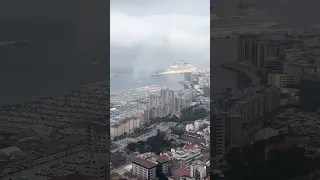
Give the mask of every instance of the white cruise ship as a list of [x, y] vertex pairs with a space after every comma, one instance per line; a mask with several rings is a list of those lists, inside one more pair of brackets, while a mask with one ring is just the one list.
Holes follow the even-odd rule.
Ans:
[[177, 65], [176, 63], [170, 66], [170, 68], [165, 71], [160, 73], [156, 73], [152, 74], [153, 76], [166, 75], [183, 74], [183, 73], [194, 72], [198, 69], [197, 68], [189, 63], [185, 63], [182, 65]]

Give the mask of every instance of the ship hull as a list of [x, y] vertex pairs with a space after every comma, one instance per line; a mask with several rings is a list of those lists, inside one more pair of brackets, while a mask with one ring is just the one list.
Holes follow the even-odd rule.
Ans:
[[184, 63], [184, 65], [183, 66], [179, 66], [176, 64], [172, 65], [168, 70], [160, 73], [154, 73], [150, 75], [152, 76], [169, 75], [175, 75], [187, 73], [191, 73], [196, 71], [196, 67], [195, 67], [192, 65], [188, 63]]
[[164, 72], [165, 73], [156, 73], [150, 75], [152, 76], [156, 76], [171, 75], [177, 75], [181, 74], [190, 73], [197, 72], [195, 71], [186, 71], [184, 72], [174, 72], [170, 73], [172, 72], [168, 73]]

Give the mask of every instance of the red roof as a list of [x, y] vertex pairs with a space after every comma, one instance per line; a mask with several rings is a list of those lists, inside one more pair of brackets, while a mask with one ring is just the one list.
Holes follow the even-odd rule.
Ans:
[[159, 156], [156, 161], [160, 163], [164, 163], [169, 161], [169, 158], [167, 156], [163, 155], [164, 156]]
[[137, 158], [132, 161], [137, 164], [138, 164], [147, 168], [151, 168], [156, 166], [157, 164], [154, 162], [144, 159], [141, 158]]
[[180, 176], [190, 176], [190, 171], [182, 168], [178, 169], [173, 172], [173, 175]]
[[191, 150], [195, 150], [199, 149], [199, 148], [193, 145], [188, 145], [190, 146], [184, 146], [183, 149], [187, 151]]
[[197, 107], [200, 108], [205, 108], [205, 109], [210, 107], [206, 106], [208, 105], [201, 105]]
[[48, 179], [51, 180], [89, 180], [92, 178], [90, 177], [85, 175], [79, 174], [70, 174], [70, 175], [59, 177], [55, 177]]

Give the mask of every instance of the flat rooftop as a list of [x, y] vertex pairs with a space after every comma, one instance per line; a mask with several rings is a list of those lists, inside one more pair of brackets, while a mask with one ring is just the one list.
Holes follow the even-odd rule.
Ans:
[[133, 160], [133, 164], [134, 163], [138, 164], [147, 168], [151, 168], [156, 166], [158, 164], [156, 163], [142, 158], [137, 158]]

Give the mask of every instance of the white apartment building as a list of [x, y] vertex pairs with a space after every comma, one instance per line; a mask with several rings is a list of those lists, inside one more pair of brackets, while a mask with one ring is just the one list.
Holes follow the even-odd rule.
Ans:
[[302, 55], [306, 53], [306, 51], [299, 49], [293, 48], [291, 49], [284, 49], [282, 53], [283, 53], [284, 56], [286, 61], [294, 61], [298, 60], [301, 56]]
[[296, 75], [282, 74], [275, 73], [272, 73], [268, 74], [268, 83], [276, 87], [281, 88], [281, 91], [285, 91], [285, 90], [287, 87], [287, 85], [294, 84], [300, 84], [300, 77]]
[[141, 119], [137, 117], [127, 117], [129, 118], [125, 118], [116, 123], [112, 124], [110, 128], [110, 134], [112, 138], [118, 136], [123, 135], [125, 133], [133, 133], [136, 128], [140, 128], [142, 124]]
[[198, 91], [194, 89], [188, 89], [184, 91], [181, 93], [181, 97], [182, 96], [185, 98], [186, 102], [190, 102], [191, 101], [198, 95]]
[[318, 68], [314, 65], [304, 61], [298, 61], [294, 62], [290, 61], [288, 61], [284, 63], [283, 73], [286, 74], [294, 75], [300, 77], [305, 73], [308, 74], [316, 73], [318, 72]]
[[273, 110], [280, 105], [280, 89], [276, 87], [261, 85], [255, 85], [250, 87], [236, 93], [234, 95], [232, 98], [229, 98], [229, 101], [233, 101], [232, 105], [230, 105], [231, 110], [230, 113], [234, 115], [236, 114], [240, 114], [242, 118], [242, 123], [250, 122], [251, 121], [261, 117], [264, 116], [265, 112], [269, 112]]
[[190, 177], [192, 177], [196, 180], [204, 180], [207, 175], [207, 173], [205, 167], [198, 165], [191, 165], [190, 170]]
[[[149, 111], [147, 117], [148, 115], [148, 120], [154, 119], [158, 117], [163, 117], [171, 113], [180, 112], [182, 108], [183, 108], [187, 107], [190, 102], [198, 95], [198, 91], [194, 89], [190, 89], [176, 93], [168, 88], [164, 88], [160, 90], [159, 94], [156, 94], [150, 95], [150, 100], [148, 108]], [[142, 105], [139, 101], [138, 107], [142, 108], [146, 107], [146, 104]]]
[[150, 103], [151, 102], [147, 101], [138, 100], [137, 103], [137, 109], [142, 110], [147, 110], [149, 107]]
[[133, 160], [132, 165], [132, 173], [137, 176], [145, 180], [156, 180], [156, 171], [157, 163], [145, 159], [139, 158], [137, 158]]
[[188, 152], [182, 151], [177, 151], [173, 153], [172, 152], [173, 158], [177, 160], [178, 164], [179, 167], [183, 167], [184, 168], [189, 166], [194, 160], [199, 158], [203, 156], [202, 155], [200, 151], [192, 151]]

